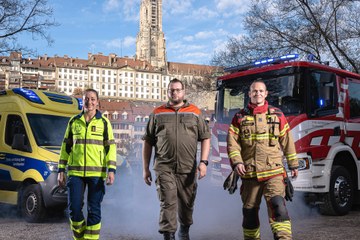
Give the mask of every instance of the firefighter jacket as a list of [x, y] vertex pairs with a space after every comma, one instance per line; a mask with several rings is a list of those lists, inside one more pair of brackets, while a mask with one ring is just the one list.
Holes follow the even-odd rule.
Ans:
[[59, 166], [59, 172], [64, 172], [67, 167], [69, 177], [70, 176], [89, 177], [106, 177], [108, 171], [116, 172], [116, 148], [111, 125], [108, 119], [102, 116], [100, 111], [97, 110], [95, 117], [90, 122], [86, 123], [83, 112], [71, 118], [66, 130], [63, 143], [61, 147]]
[[176, 110], [167, 103], [155, 109], [150, 116], [143, 139], [151, 145], [155, 147], [155, 157], [154, 170], [159, 171], [173, 171], [177, 173], [189, 173], [196, 170], [197, 142], [211, 137], [209, 128], [204, 119], [200, 110], [194, 105], [184, 101], [184, 105]]
[[239, 112], [234, 116], [228, 131], [227, 142], [227, 147], [228, 155], [233, 168], [238, 164], [245, 164], [246, 174], [241, 178], [257, 178], [259, 182], [273, 177], [284, 173], [283, 158], [285, 155], [289, 169], [294, 169], [298, 168], [298, 164], [295, 147], [288, 123], [284, 115], [280, 109], [268, 105], [267, 100], [263, 106], [258, 106], [250, 104]]

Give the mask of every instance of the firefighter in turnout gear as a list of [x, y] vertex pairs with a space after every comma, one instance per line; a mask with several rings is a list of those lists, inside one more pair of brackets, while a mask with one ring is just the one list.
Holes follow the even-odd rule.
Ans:
[[[113, 185], [116, 168], [116, 147], [110, 122], [97, 109], [99, 102], [98, 93], [92, 89], [85, 90], [84, 105], [84, 111], [78, 115], [70, 119], [61, 149], [58, 176], [58, 182], [61, 187], [67, 186], [68, 196], [68, 207], [69, 211], [71, 228], [73, 232], [73, 239], [77, 240], [90, 239], [99, 239], [101, 224], [101, 204], [105, 191], [105, 179], [107, 185]], [[85, 220], [82, 210], [84, 203], [84, 194], [86, 186], [88, 191], [87, 198], [87, 219]], [[65, 170], [66, 168], [68, 178], [66, 183]]]
[[227, 144], [227, 148], [230, 161], [235, 173], [241, 177], [242, 183], [240, 190], [241, 198], [243, 202], [243, 229], [244, 239], [248, 240], [253, 239], [260, 239], [260, 225], [258, 214], [262, 196], [264, 196], [267, 206], [270, 225], [275, 239], [292, 239], [291, 222], [286, 208], [285, 201], [284, 167], [282, 160], [284, 155], [293, 178], [298, 175], [298, 164], [295, 147], [288, 123], [284, 115], [280, 109], [270, 106], [265, 99], [268, 93], [264, 82], [260, 80], [256, 80], [250, 85], [249, 95], [251, 102], [243, 109], [234, 116], [228, 131]]

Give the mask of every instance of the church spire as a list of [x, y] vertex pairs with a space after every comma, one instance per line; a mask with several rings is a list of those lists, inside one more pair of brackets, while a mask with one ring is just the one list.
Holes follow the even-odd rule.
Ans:
[[166, 54], [165, 39], [164, 34], [162, 31], [162, 0], [142, 0], [140, 8], [140, 27], [139, 32], [137, 36], [136, 43], [136, 58], [141, 60], [145, 60], [151, 63], [152, 66], [160, 68], [165, 68], [166, 64]]

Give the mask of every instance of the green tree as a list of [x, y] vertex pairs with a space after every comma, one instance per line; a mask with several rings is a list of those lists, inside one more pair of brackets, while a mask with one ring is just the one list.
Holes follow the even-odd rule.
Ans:
[[33, 54], [34, 50], [18, 44], [18, 38], [20, 35], [27, 34], [31, 35], [32, 39], [36, 40], [39, 38], [45, 39], [50, 46], [53, 42], [53, 40], [47, 32], [48, 28], [59, 25], [52, 19], [53, 9], [48, 6], [48, 0], [0, 0], [0, 54], [4, 54], [15, 51], [21, 51], [26, 54]]
[[311, 55], [317, 61], [321, 62], [328, 61], [332, 64], [342, 69], [347, 69], [359, 73], [360, 69], [360, 19], [358, 16], [360, 9], [360, 2], [348, 0], [254, 0], [244, 20], [244, 28], [246, 32], [241, 38], [230, 37], [224, 50], [215, 53], [211, 64], [223, 66], [235, 66], [258, 58], [269, 56], [277, 56], [297, 52], [304, 56]]

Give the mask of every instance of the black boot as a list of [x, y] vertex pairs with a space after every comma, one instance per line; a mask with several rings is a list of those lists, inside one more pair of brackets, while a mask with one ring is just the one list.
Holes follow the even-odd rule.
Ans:
[[182, 240], [190, 240], [189, 233], [189, 227], [191, 226], [180, 225], [180, 229], [178, 233], [179, 239]]
[[175, 240], [175, 233], [168, 232], [164, 232], [163, 234], [164, 238], [164, 240]]

